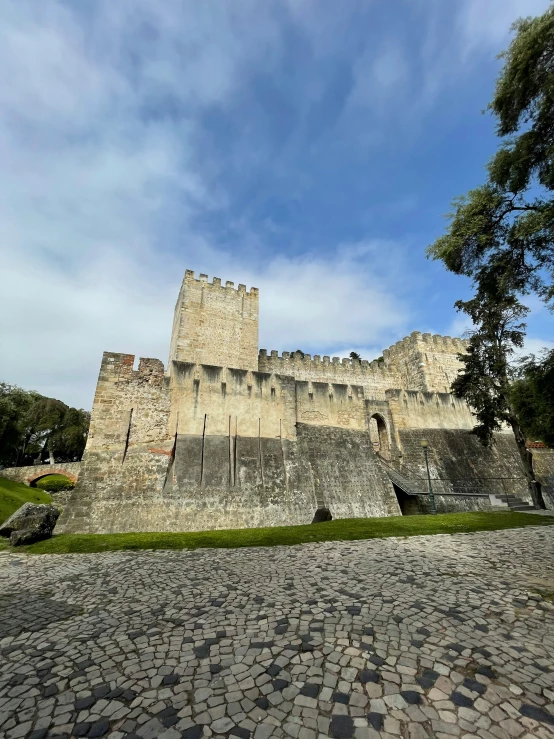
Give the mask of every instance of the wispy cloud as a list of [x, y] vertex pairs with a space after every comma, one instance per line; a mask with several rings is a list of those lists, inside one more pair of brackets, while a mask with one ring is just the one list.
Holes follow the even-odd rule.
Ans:
[[[375, 353], [425, 322], [424, 308], [414, 295], [425, 280], [423, 255], [417, 268], [403, 234], [385, 235], [372, 228], [377, 214], [393, 226], [400, 215], [417, 216], [420, 192], [398, 192], [392, 200], [380, 195], [381, 184], [373, 173], [381, 141], [391, 149], [399, 121], [409, 128], [425, 85], [434, 85], [429, 107], [439, 98], [442, 81], [431, 76], [436, 59], [453, 59], [438, 35], [422, 62], [423, 41], [395, 18], [381, 19], [384, 4], [355, 0], [341, 7], [331, 0], [318, 3], [242, 0], [199, 3], [188, 0], [69, 3], [65, 0], [8, 0], [0, 7], [0, 262], [2, 270], [0, 378], [90, 408], [101, 352], [105, 349], [166, 358], [173, 306], [185, 267], [258, 286], [261, 291], [261, 341], [269, 349], [303, 348], [314, 353], [342, 353], [356, 347]], [[468, 38], [479, 38], [478, 4], [465, 0], [447, 18], [453, 27], [462, 27]], [[405, 16], [429, 30], [434, 11], [404, 3]], [[477, 42], [488, 53], [500, 42], [492, 29]], [[505, 21], [520, 14], [523, 4], [513, 1]], [[494, 26], [489, 10], [481, 12], [483, 23]]]

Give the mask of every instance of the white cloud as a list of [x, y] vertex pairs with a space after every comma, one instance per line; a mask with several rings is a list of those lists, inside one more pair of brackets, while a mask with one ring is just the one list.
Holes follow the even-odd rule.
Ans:
[[544, 13], [551, 4], [551, 0], [485, 0], [465, 0], [460, 6], [458, 21], [458, 29], [460, 33], [460, 48], [465, 62], [470, 61], [472, 54], [501, 50], [507, 43], [512, 24], [520, 17], [534, 16]]
[[[317, 59], [352, 59], [357, 69], [357, 103], [371, 107], [372, 90], [378, 89], [384, 102], [403, 91], [411, 75], [403, 45], [390, 43], [360, 59], [347, 45], [343, 33], [368, 3], [358, 1], [337, 16], [335, 2], [313, 5], [296, 0], [263, 3], [247, 0], [200, 3], [187, 0], [128, 0], [70, 3], [63, 1], [5, 0], [0, 9], [0, 265], [3, 279], [0, 294], [0, 378], [90, 408], [102, 350], [120, 351], [167, 359], [173, 307], [185, 267], [261, 288], [261, 339], [268, 349], [302, 348], [313, 353], [380, 353], [382, 349], [416, 328], [417, 309], [409, 308], [409, 284], [400, 246], [370, 242], [314, 254], [272, 254], [237, 212], [228, 215], [244, 232], [244, 243], [236, 249], [225, 242], [225, 236], [199, 224], [214, 214], [225, 215], [228, 196], [218, 176], [227, 166], [247, 167], [246, 153], [275, 169], [282, 163], [265, 158], [264, 131], [257, 137], [243, 131], [239, 153], [231, 148], [221, 160], [201, 146], [204, 114], [234, 107], [252, 74], [262, 69], [269, 77], [289, 52], [284, 39], [284, 26], [292, 24]], [[326, 79], [317, 66], [306, 78], [306, 101], [316, 100], [325, 90]], [[248, 131], [248, 111], [240, 111]]]
[[546, 349], [551, 351], [554, 347], [554, 341], [551, 339], [545, 339], [537, 337], [529, 336], [526, 337], [524, 347], [516, 352], [516, 356], [526, 356], [532, 354], [536, 355], [537, 357]]
[[[262, 345], [270, 349], [285, 349], [298, 348], [314, 353], [340, 352], [344, 357], [347, 346], [358, 345], [386, 348], [391, 342], [390, 337], [405, 331], [408, 320], [407, 304], [390, 290], [391, 283], [401, 284], [397, 266], [378, 256], [383, 244], [362, 244], [341, 249], [329, 259], [306, 257], [294, 259], [278, 258], [271, 263], [267, 271], [258, 276], [261, 292], [260, 329]], [[393, 244], [385, 246], [388, 257], [396, 251]], [[287, 343], [283, 346], [284, 336]]]
[[389, 39], [384, 42], [381, 47], [368, 46], [362, 55], [357, 59], [353, 69], [353, 84], [347, 105], [355, 109], [360, 115], [360, 108], [369, 109], [377, 113], [387, 110], [389, 114], [394, 112], [395, 107], [390, 102], [395, 101], [397, 106], [401, 107], [403, 103], [403, 93], [410, 81], [410, 70], [406, 52], [397, 40]]
[[[2, 376], [7, 380], [84, 407], [90, 407], [102, 351], [107, 350], [160, 358], [166, 364], [174, 305], [182, 275], [181, 264], [175, 261], [167, 265], [143, 265], [130, 255], [112, 252], [103, 254], [83, 267], [64, 274], [46, 260], [29, 267], [16, 256], [3, 271], [2, 303], [17, 307], [3, 316], [1, 330], [3, 339]], [[407, 332], [408, 308], [386, 289], [394, 278], [393, 269], [378, 268], [378, 280], [369, 274], [364, 259], [366, 246], [341, 250], [329, 260], [314, 258], [276, 258], [261, 271], [252, 271], [248, 265], [216, 252], [204, 251], [200, 264], [209, 274], [260, 288], [260, 345], [269, 349], [290, 350], [301, 348], [312, 353], [349, 355], [352, 346], [366, 358], [378, 356], [384, 348]], [[360, 348], [360, 337], [366, 343]]]

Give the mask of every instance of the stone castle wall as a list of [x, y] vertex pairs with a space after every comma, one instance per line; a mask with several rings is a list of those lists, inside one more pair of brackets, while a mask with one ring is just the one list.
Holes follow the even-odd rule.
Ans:
[[535, 473], [542, 485], [542, 491], [546, 506], [549, 510], [554, 510], [554, 449], [542, 448], [532, 448], [533, 462]]
[[[398, 469], [414, 465], [422, 471], [421, 435], [426, 434], [434, 450], [433, 463], [441, 475], [475, 478], [520, 467], [508, 437], [500, 442], [497, 458], [478, 449], [470, 431], [475, 422], [467, 405], [447, 392], [461, 364], [458, 356], [467, 346], [462, 340], [415, 332], [383, 352], [382, 362], [364, 362], [258, 351], [258, 291], [220, 281], [187, 271], [176, 306], [167, 371], [158, 359], [141, 359], [135, 371], [133, 355], [104, 353], [93, 408], [90, 431], [78, 483], [58, 523], [57, 532], [174, 531], [309, 523], [317, 507], [329, 506], [335, 517], [399, 515], [400, 506], [382, 458]], [[463, 510], [483, 508], [482, 502], [456, 500]], [[550, 480], [550, 463], [545, 457], [542, 466]], [[440, 506], [452, 506], [446, 495]]]
[[374, 451], [368, 430], [371, 408], [360, 387], [335, 384], [318, 386], [286, 376], [174, 361], [167, 377], [160, 362], [141, 360], [138, 371], [133, 371], [133, 356], [106, 353], [103, 360], [91, 424], [91, 440], [83, 456], [81, 479], [58, 523], [57, 532], [173, 531], [309, 523], [319, 505], [331, 506], [336, 517], [380, 516], [400, 513], [393, 488]]
[[210, 284], [207, 275], [201, 274], [197, 280], [192, 271], [187, 269], [175, 308], [170, 348], [170, 360], [254, 370], [258, 369], [258, 289], [253, 287], [248, 293], [245, 285], [240, 284], [236, 290], [233, 282], [227, 281], [225, 286], [221, 286], [221, 280], [215, 277]]
[[280, 355], [275, 349], [269, 353], [264, 349], [259, 351], [258, 370], [265, 372], [293, 375], [300, 380], [361, 385], [368, 395], [384, 400], [386, 390], [392, 388], [442, 393], [448, 392], [461, 366], [458, 354], [465, 352], [466, 342], [460, 339], [415, 332], [383, 352], [382, 361], [353, 360], [335, 357], [285, 352]]

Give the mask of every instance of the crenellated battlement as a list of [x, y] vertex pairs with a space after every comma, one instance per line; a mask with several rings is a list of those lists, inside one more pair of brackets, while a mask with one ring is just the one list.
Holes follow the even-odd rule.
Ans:
[[219, 365], [251, 370], [257, 370], [259, 297], [257, 288], [253, 287], [248, 292], [244, 284], [239, 284], [237, 289], [231, 280], [223, 285], [220, 277], [213, 277], [211, 283], [207, 274], [201, 273], [197, 279], [193, 270], [186, 270], [175, 309], [169, 359], [203, 364]]
[[250, 296], [258, 296], [259, 292], [258, 288], [252, 286], [248, 292], [245, 285], [240, 283], [236, 289], [233, 281], [226, 281], [224, 286], [220, 277], [213, 277], [210, 283], [208, 275], [201, 273], [197, 279], [193, 270], [186, 270], [184, 281], [189, 282], [201, 283], [207, 286], [223, 288], [224, 290], [231, 291], [238, 293], [243, 293]]
[[278, 350], [272, 350], [268, 356], [268, 350], [263, 349], [259, 350], [259, 368], [265, 367], [263, 371], [282, 372], [284, 367], [310, 368], [323, 371], [328, 367], [358, 374], [363, 373], [386, 372], [387, 368], [383, 362], [363, 360], [353, 360], [349, 358], [344, 358], [316, 355], [304, 354], [304, 357], [298, 352], [282, 352], [280, 356]]
[[387, 388], [401, 387], [405, 389], [447, 391], [456, 375], [460, 366], [458, 355], [466, 350], [467, 342], [461, 339], [427, 333], [423, 334], [417, 331], [383, 351], [383, 361], [373, 361], [305, 354], [298, 352], [284, 352], [260, 350], [258, 358], [258, 364], [260, 371], [291, 374], [300, 379], [334, 382], [338, 381], [357, 382], [377, 391]]
[[135, 360], [135, 355], [131, 354], [108, 352], [104, 352], [101, 365], [100, 374], [100, 379], [109, 379], [114, 380], [127, 379], [131, 380], [136, 379], [157, 381], [155, 382], [163, 381], [165, 370], [163, 362], [161, 360], [153, 358], [139, 358], [138, 370], [134, 370]]
[[450, 354], [465, 353], [468, 344], [467, 340], [448, 336], [436, 335], [415, 331], [409, 336], [404, 338], [387, 349], [383, 351], [383, 357], [392, 361], [400, 355], [405, 355], [414, 350], [438, 352]]

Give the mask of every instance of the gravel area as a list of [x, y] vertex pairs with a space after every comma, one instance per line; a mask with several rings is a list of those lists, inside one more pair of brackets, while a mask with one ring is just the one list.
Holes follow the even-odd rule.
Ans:
[[86, 737], [190, 739], [205, 737], [333, 739], [416, 739], [554, 737], [554, 551], [554, 529], [545, 526], [503, 531], [230, 550], [154, 551], [32, 556], [0, 552], [0, 737]]

